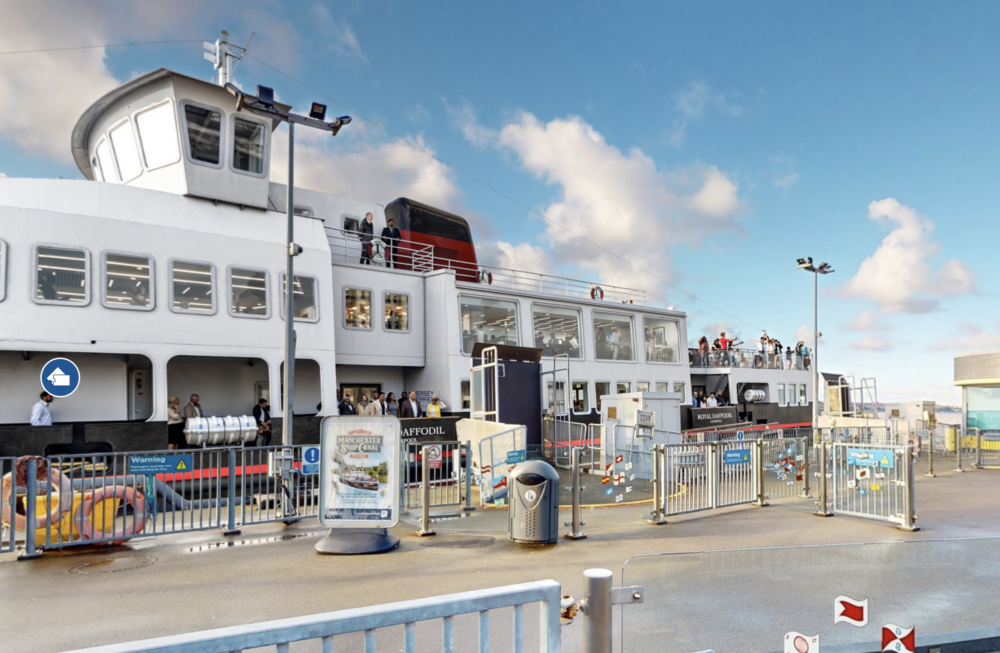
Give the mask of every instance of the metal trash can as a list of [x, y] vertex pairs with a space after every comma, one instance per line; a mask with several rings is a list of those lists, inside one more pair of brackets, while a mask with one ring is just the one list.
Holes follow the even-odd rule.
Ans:
[[555, 469], [547, 462], [535, 460], [518, 463], [508, 476], [508, 530], [510, 538], [513, 542], [536, 543], [553, 543], [558, 541], [559, 521], [559, 476]]

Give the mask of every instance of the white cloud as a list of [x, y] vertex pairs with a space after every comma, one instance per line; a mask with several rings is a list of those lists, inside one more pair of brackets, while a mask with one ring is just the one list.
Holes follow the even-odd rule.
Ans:
[[963, 323], [958, 326], [958, 333], [945, 338], [929, 346], [931, 350], [947, 351], [966, 350], [980, 350], [1000, 348], [1000, 323], [993, 324], [991, 329], [978, 325]]
[[844, 326], [846, 330], [855, 332], [876, 331], [885, 331], [892, 330], [892, 326], [879, 321], [878, 315], [868, 310], [864, 310], [859, 313], [854, 321]]
[[894, 197], [871, 202], [868, 207], [868, 216], [872, 221], [890, 226], [891, 230], [873, 254], [862, 262], [856, 274], [840, 288], [843, 294], [875, 302], [883, 313], [925, 313], [938, 309], [940, 297], [958, 295], [972, 291], [974, 287], [973, 272], [963, 263], [953, 258], [935, 271], [931, 269], [930, 262], [938, 253], [939, 245], [930, 239], [934, 226], [931, 221], [918, 215], [913, 209], [900, 203]]
[[792, 156], [785, 154], [776, 154], [770, 158], [771, 176], [771, 180], [774, 186], [786, 190], [797, 184], [800, 178], [796, 170], [796, 164], [795, 160]]
[[799, 180], [799, 175], [793, 172], [782, 175], [776, 176], [773, 180], [774, 185], [779, 188], [786, 189], [790, 188], [796, 184]]
[[413, 107], [403, 109], [402, 112], [405, 118], [411, 122], [420, 124], [430, 121], [432, 117], [431, 113], [424, 107], [420, 103], [416, 103]]
[[358, 38], [349, 24], [332, 16], [327, 8], [319, 4], [314, 4], [311, 10], [314, 21], [313, 27], [324, 36], [320, 42], [337, 58], [333, 61], [339, 65], [355, 60], [368, 63], [368, 59], [362, 50]]
[[477, 258], [480, 263], [506, 269], [533, 272], [544, 274], [554, 274], [551, 257], [547, 250], [528, 243], [521, 243], [516, 245], [502, 241], [484, 241], [476, 244]]
[[[548, 184], [558, 187], [560, 197], [541, 210], [546, 218], [567, 228], [548, 223], [544, 237], [556, 264], [573, 266], [596, 275], [604, 284], [653, 289], [654, 300], [660, 298], [665, 288], [618, 257], [619, 256], [665, 279], [674, 280], [670, 249], [681, 243], [698, 245], [706, 238], [738, 230], [741, 207], [737, 186], [727, 175], [713, 166], [695, 165], [665, 173], [657, 169], [655, 162], [637, 147], [625, 152], [615, 147], [582, 118], [573, 116], [543, 123], [530, 113], [521, 113], [495, 133], [479, 126], [471, 107], [466, 104], [452, 113], [467, 139], [475, 145], [490, 139], [495, 148], [515, 153], [522, 167]], [[616, 256], [583, 243], [579, 235], [617, 254]]]
[[490, 144], [497, 136], [496, 132], [478, 124], [476, 115], [472, 104], [467, 100], [463, 100], [460, 106], [454, 107], [445, 102], [446, 109], [453, 126], [461, 130], [466, 140], [476, 147], [484, 147]]
[[744, 108], [737, 100], [738, 94], [733, 94], [730, 98], [724, 93], [712, 90], [707, 84], [701, 81], [693, 81], [683, 90], [675, 95], [672, 110], [677, 116], [671, 126], [664, 133], [664, 138], [669, 145], [679, 149], [683, 144], [690, 124], [704, 120], [710, 110], [719, 112], [734, 117], [742, 115]]
[[879, 335], [868, 335], [859, 340], [848, 343], [848, 347], [855, 350], [884, 352], [894, 349], [893, 345], [886, 337]]
[[4, 173], [0, 172], [0, 178], [5, 178], [8, 176]]

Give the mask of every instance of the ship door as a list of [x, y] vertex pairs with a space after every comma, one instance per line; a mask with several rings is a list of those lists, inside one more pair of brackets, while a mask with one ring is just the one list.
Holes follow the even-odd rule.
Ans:
[[129, 375], [129, 420], [148, 420], [152, 415], [152, 395], [151, 370], [145, 369], [131, 369]]

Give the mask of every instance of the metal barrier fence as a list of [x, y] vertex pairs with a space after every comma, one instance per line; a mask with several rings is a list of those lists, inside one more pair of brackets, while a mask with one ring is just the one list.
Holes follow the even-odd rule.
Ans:
[[405, 443], [402, 452], [402, 510], [422, 508], [422, 450], [427, 446], [430, 453], [428, 469], [428, 477], [430, 506], [441, 507], [461, 505], [463, 500], [463, 483], [466, 479], [465, 465], [468, 460], [467, 443], [452, 442], [423, 442]]
[[[309, 641], [321, 643], [324, 653], [334, 651], [334, 636], [364, 632], [364, 653], [393, 649], [414, 653], [417, 649], [417, 633], [418, 623], [442, 619], [442, 650], [449, 653], [456, 648], [454, 617], [478, 613], [478, 647], [481, 652], [490, 650], [490, 610], [513, 608], [513, 651], [525, 651], [525, 626], [524, 605], [540, 603], [538, 649], [539, 653], [559, 653], [561, 644], [560, 621], [560, 585], [552, 579], [502, 587], [273, 621], [79, 650], [73, 653], [136, 653], [154, 650], [160, 653], [178, 653], [194, 651], [201, 653], [224, 653], [276, 646], [279, 653], [288, 653], [291, 643]], [[389, 642], [385, 636], [379, 641], [378, 630], [403, 625], [402, 642]], [[471, 644], [460, 629], [458, 647], [464, 650], [472, 648]], [[611, 597], [608, 591], [607, 625], [610, 629]]]
[[517, 463], [516, 458], [527, 457], [526, 426], [518, 426], [485, 438], [479, 441], [480, 485], [480, 501], [482, 505], [504, 501], [507, 495], [507, 475], [511, 466]]
[[18, 484], [14, 473], [16, 462], [15, 458], [1, 457], [0, 462], [0, 479], [2, 479], [2, 492], [0, 492], [0, 511], [2, 511], [2, 529], [0, 529], [0, 553], [8, 553], [15, 551], [16, 539], [16, 530], [14, 526], [15, 517], [19, 512], [19, 504], [18, 497], [26, 494], [26, 488]]
[[832, 473], [832, 505], [834, 513], [844, 514], [892, 522], [905, 530], [914, 530], [914, 461], [908, 446], [866, 444], [859, 446], [846, 443], [835, 443], [831, 445]]

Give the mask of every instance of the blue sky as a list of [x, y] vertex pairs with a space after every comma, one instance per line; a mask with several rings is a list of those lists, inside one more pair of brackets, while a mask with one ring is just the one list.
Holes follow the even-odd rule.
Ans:
[[[116, 2], [24, 4], [0, 0], [6, 19], [0, 29], [0, 51], [178, 39], [212, 40], [225, 28], [239, 44], [256, 32], [250, 54], [431, 151], [442, 159], [534, 209], [534, 213], [358, 119], [336, 139], [308, 140], [297, 153], [301, 180], [313, 188], [384, 202], [403, 194], [460, 212], [473, 222], [484, 261], [647, 289], [657, 302], [689, 311], [689, 336], [733, 330], [749, 341], [763, 328], [789, 345], [804, 337], [811, 322], [811, 276], [793, 269], [799, 255], [830, 261], [838, 272], [821, 280], [822, 370], [878, 378], [880, 398], [956, 401], [951, 365], [958, 350], [1000, 348], [1000, 317], [990, 265], [997, 236], [1000, 92], [997, 81], [999, 6], [993, 3], [637, 3], [339, 3], [217, 2], [207, 10], [195, 2], [133, 7]], [[69, 130], [82, 109], [115, 84], [161, 66], [203, 78], [212, 77], [199, 43], [0, 56], [0, 172], [11, 177], [79, 177], [68, 155]], [[282, 99], [303, 108], [316, 95], [249, 58], [235, 75], [242, 85], [271, 84]], [[625, 258], [733, 315], [737, 320], [634, 269]], [[603, 245], [604, 251], [582, 242], [539, 213]]]

